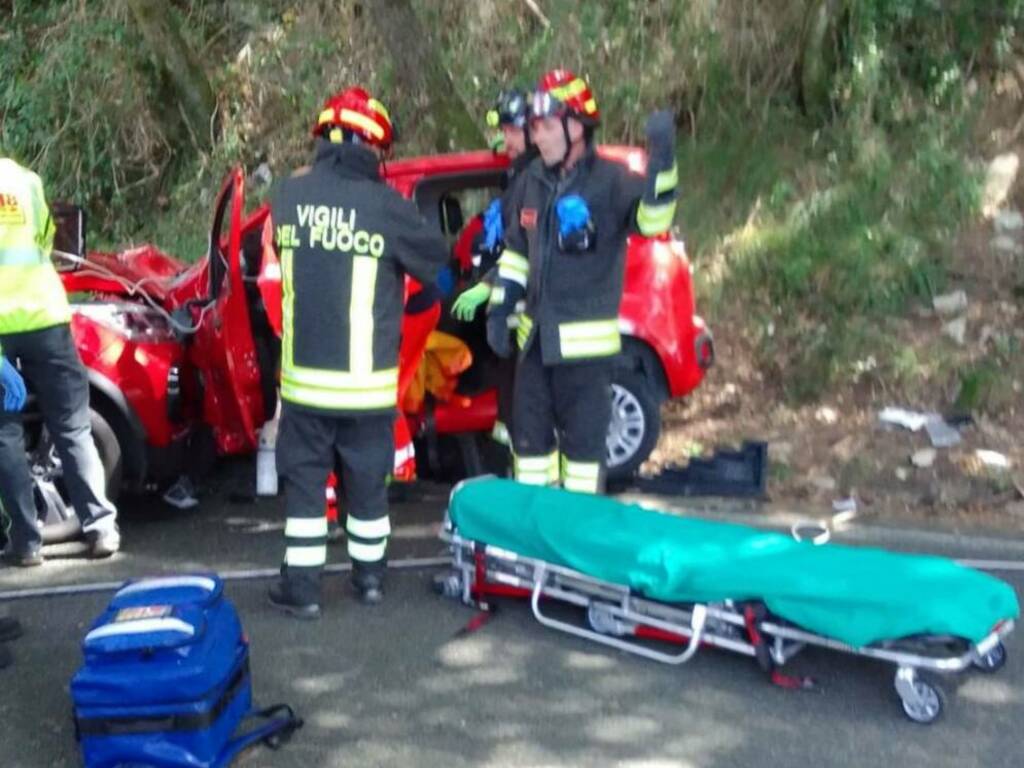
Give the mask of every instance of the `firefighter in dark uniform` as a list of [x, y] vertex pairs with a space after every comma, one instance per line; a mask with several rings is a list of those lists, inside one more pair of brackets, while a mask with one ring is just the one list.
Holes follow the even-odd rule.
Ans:
[[510, 212], [488, 324], [488, 337], [497, 354], [511, 354], [506, 326], [517, 302], [526, 297], [515, 337], [519, 347], [513, 407], [513, 441], [516, 479], [529, 484], [560, 484], [568, 490], [595, 493], [603, 490], [612, 367], [621, 346], [618, 316], [623, 287], [627, 235], [634, 231], [649, 237], [667, 232], [675, 216], [677, 176], [674, 152], [674, 125], [670, 112], [654, 112], [647, 122], [648, 160], [646, 178], [596, 154], [592, 135], [600, 120], [596, 101], [586, 82], [567, 70], [555, 70], [543, 75], [531, 99], [530, 134], [541, 155], [524, 171], [518, 187], [516, 208]]
[[378, 164], [392, 144], [393, 128], [386, 108], [361, 88], [349, 88], [327, 100], [313, 130], [317, 143], [313, 165], [285, 180], [272, 196], [269, 223], [282, 268], [283, 322], [281, 377], [282, 416], [277, 444], [277, 462], [286, 500], [285, 553], [280, 582], [268, 593], [272, 605], [302, 618], [318, 618], [320, 611], [320, 578], [326, 558], [327, 521], [324, 512], [324, 487], [337, 458], [341, 466], [340, 484], [347, 512], [347, 549], [353, 565], [352, 580], [357, 596], [366, 604], [381, 601], [386, 547], [390, 532], [385, 481], [394, 463], [393, 428], [398, 382], [398, 354], [406, 272], [425, 285], [434, 285], [448, 256], [446, 243], [408, 201], [381, 181]]
[[[514, 88], [500, 91], [493, 108], [486, 114], [489, 127], [500, 129], [500, 144], [508, 155], [510, 163], [503, 180], [503, 194], [491, 202], [482, 215], [483, 221], [482, 233], [473, 247], [473, 274], [480, 278], [476, 284], [462, 293], [453, 304], [452, 315], [463, 322], [471, 322], [480, 306], [486, 303], [492, 294], [492, 288], [497, 280], [497, 261], [504, 247], [505, 214], [514, 207], [515, 182], [522, 172], [538, 154], [530, 140], [527, 128], [529, 94], [524, 90]], [[509, 426], [511, 422], [515, 362], [510, 359], [502, 359], [499, 364], [498, 377], [498, 417], [492, 433], [494, 440], [507, 448], [512, 447]]]

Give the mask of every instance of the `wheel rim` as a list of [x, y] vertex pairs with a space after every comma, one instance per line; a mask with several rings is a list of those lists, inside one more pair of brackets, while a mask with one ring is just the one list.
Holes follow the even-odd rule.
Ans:
[[931, 686], [919, 681], [914, 683], [914, 689], [918, 699], [914, 701], [903, 700], [903, 708], [909, 717], [918, 722], [930, 722], [938, 716], [941, 710], [941, 702], [938, 692]]
[[646, 422], [640, 401], [631, 391], [618, 384], [612, 384], [612, 410], [607, 439], [607, 467], [617, 467], [627, 463], [636, 455], [642, 444], [646, 431]]

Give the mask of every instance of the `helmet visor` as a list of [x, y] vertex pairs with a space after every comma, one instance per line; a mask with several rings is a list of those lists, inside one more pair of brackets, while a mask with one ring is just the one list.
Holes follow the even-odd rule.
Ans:
[[549, 91], [538, 91], [532, 94], [530, 105], [529, 115], [531, 119], [539, 119], [547, 117], [556, 117], [565, 114], [567, 109], [565, 103], [555, 97]]

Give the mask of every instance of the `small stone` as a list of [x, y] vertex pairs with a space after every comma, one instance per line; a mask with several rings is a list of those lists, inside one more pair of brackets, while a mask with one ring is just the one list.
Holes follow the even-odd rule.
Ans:
[[964, 290], [958, 290], [947, 294], [934, 296], [932, 302], [934, 310], [941, 315], [952, 316], [961, 313], [967, 309], [968, 305], [968, 299]]
[[995, 216], [995, 228], [998, 233], [1002, 233], [1015, 232], [1024, 229], [1024, 216], [1019, 211], [1013, 210], [1002, 210]]
[[918, 468], [928, 468], [933, 465], [937, 455], [937, 451], [932, 448], [925, 448], [914, 453], [911, 457], [911, 463]]
[[967, 326], [967, 321], [965, 317], [960, 317], [952, 321], [943, 325], [942, 332], [954, 341], [957, 345], [964, 345]]
[[902, 482], [906, 482], [909, 477], [909, 473], [906, 469], [902, 467], [895, 468], [895, 477]]
[[1020, 162], [1017, 153], [1010, 152], [995, 157], [988, 165], [986, 171], [982, 199], [982, 206], [983, 214], [987, 217], [994, 217], [1007, 198], [1015, 182]]
[[835, 424], [838, 420], [838, 415], [834, 408], [826, 406], [818, 408], [815, 413], [815, 417], [820, 423], [828, 425]]
[[995, 451], [983, 449], [979, 449], [975, 451], [975, 455], [982, 464], [989, 469], [1004, 470], [1008, 469], [1010, 465], [1009, 459], [1003, 454]]

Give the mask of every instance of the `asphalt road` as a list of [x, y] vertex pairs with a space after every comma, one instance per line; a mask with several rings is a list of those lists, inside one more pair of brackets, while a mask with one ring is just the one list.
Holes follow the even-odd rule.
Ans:
[[[602, 649], [536, 625], [524, 604], [506, 603], [479, 632], [458, 635], [474, 612], [430, 592], [431, 570], [393, 572], [385, 605], [367, 609], [352, 602], [343, 575], [327, 578], [323, 620], [310, 624], [281, 617], [264, 604], [267, 581], [235, 581], [228, 586], [251, 640], [255, 694], [259, 703], [289, 702], [306, 718], [306, 727], [279, 753], [257, 747], [236, 763], [245, 767], [268, 766], [628, 766], [635, 768], [758, 766], [1021, 766], [1019, 726], [1024, 717], [1022, 640], [1010, 637], [1008, 665], [998, 675], [970, 674], [942, 681], [949, 700], [942, 720], [928, 728], [905, 721], [893, 689], [891, 667], [834, 653], [807, 651], [792, 663], [793, 670], [816, 677], [820, 686], [814, 692], [793, 692], [771, 687], [749, 659], [708, 650], [678, 669]], [[84, 561], [73, 544], [49, 548], [52, 561], [42, 568], [22, 571], [0, 570], [0, 592], [55, 585], [110, 581], [153, 573], [208, 569], [224, 571], [275, 568], [281, 553], [281, 501], [235, 504], [214, 497], [195, 513], [167, 512], [155, 501], [136, 502], [124, 521], [125, 552], [107, 563]], [[0, 674], [0, 767], [78, 766], [67, 685], [80, 660], [79, 641], [110, 595], [106, 593], [9, 601], [8, 608], [25, 622], [28, 634], [14, 645], [16, 665]], [[395, 505], [393, 559], [436, 556], [444, 551], [436, 537], [447, 490], [426, 486], [416, 500]], [[850, 538], [962, 556], [1022, 561], [1023, 542], [940, 538], [888, 531], [854, 530]], [[1024, 594], [1024, 572], [1000, 573]], [[334, 562], [344, 562], [343, 546], [332, 551]]]

